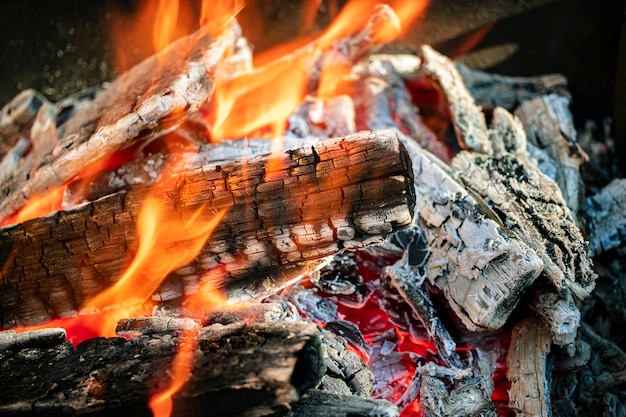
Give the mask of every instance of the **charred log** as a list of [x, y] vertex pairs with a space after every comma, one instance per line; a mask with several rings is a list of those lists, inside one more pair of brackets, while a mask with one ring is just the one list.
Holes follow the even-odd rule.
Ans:
[[190, 338], [196, 338], [197, 345], [193, 352], [193, 367], [185, 385], [173, 398], [173, 416], [195, 416], [208, 414], [217, 416], [248, 415], [266, 415], [283, 406], [299, 399], [302, 394], [318, 383], [323, 373], [323, 363], [320, 339], [315, 325], [295, 321], [289, 322], [247, 325], [242, 324], [208, 326], [186, 337], [170, 332], [135, 337], [128, 340], [120, 338], [96, 338], [82, 343], [75, 351], [67, 341], [52, 348], [26, 348], [19, 350], [0, 350], [0, 368], [2, 372], [0, 410], [4, 416], [27, 416], [45, 414], [78, 414], [88, 416], [152, 416], [147, 404], [149, 397], [169, 385], [168, 373], [174, 356], [182, 343], [191, 343]]
[[[325, 257], [346, 249], [353, 249], [384, 241], [384, 236], [411, 223], [414, 200], [410, 160], [393, 131], [376, 132], [323, 141], [316, 146], [297, 149], [284, 153], [272, 161], [282, 168], [272, 171], [266, 169], [270, 156], [265, 156], [213, 166], [205, 166], [180, 174], [171, 182], [152, 192], [173, 220], [182, 223], [200, 212], [209, 219], [222, 209], [229, 210], [193, 263], [175, 272], [154, 298], [164, 300], [210, 288], [229, 286], [226, 291], [231, 298], [255, 298], [275, 291], [298, 274], [310, 271], [312, 264], [319, 265]], [[2, 279], [0, 313], [3, 328], [44, 322], [55, 316], [75, 315], [84, 301], [108, 286], [118, 277], [128, 250], [135, 250], [137, 238], [135, 221], [149, 190], [141, 188], [127, 193], [118, 193], [72, 209], [0, 229], [0, 259]], [[172, 250], [185, 245], [186, 238], [182, 235], [165, 244]]]
[[453, 168], [466, 185], [487, 201], [492, 208], [500, 214], [502, 222], [529, 245], [541, 258], [545, 266], [544, 272], [556, 288], [569, 289], [577, 299], [585, 298], [594, 287], [595, 275], [592, 268], [592, 261], [588, 258], [586, 243], [580, 231], [575, 224], [556, 183], [539, 171], [528, 158], [525, 150], [526, 137], [519, 121], [503, 109], [495, 109], [494, 114], [492, 139], [497, 152], [491, 157], [476, 153], [463, 152], [456, 156], [452, 164]]
[[53, 187], [65, 183], [74, 177], [86, 166], [93, 164], [114, 151], [171, 129], [182, 122], [209, 99], [213, 91], [213, 78], [223, 56], [234, 44], [239, 36], [239, 27], [234, 23], [220, 36], [213, 39], [203, 29], [170, 45], [157, 55], [153, 55], [118, 78], [111, 85], [57, 130], [47, 139], [55, 145], [51, 152], [44, 155], [34, 152], [26, 156], [18, 168], [7, 177], [1, 179], [0, 220], [5, 220], [24, 205], [29, 198], [44, 193]]

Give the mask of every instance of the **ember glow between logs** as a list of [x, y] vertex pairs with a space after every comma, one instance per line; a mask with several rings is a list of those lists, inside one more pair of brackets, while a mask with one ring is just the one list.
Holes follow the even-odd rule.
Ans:
[[[350, 63], [329, 60], [320, 62], [318, 83], [313, 87], [307, 85], [311, 65], [339, 39], [361, 29], [375, 6], [373, 1], [352, 1], [347, 4], [334, 22], [316, 41], [288, 56], [276, 56], [276, 51], [269, 51], [255, 58], [260, 67], [233, 74], [217, 72], [214, 99], [199, 111], [202, 119], [209, 126], [210, 140], [214, 142], [251, 136], [277, 138], [283, 136], [288, 125], [287, 119], [309, 94], [323, 100], [332, 98], [339, 94], [338, 81], [352, 70]], [[138, 219], [139, 246], [129, 254], [128, 266], [116, 284], [89, 300], [81, 309], [78, 317], [55, 320], [45, 325], [18, 329], [22, 331], [46, 327], [64, 327], [75, 344], [96, 336], [114, 337], [116, 323], [123, 318], [136, 317], [145, 313], [145, 304], [169, 273], [190, 263], [197, 255], [217, 225], [228, 212], [228, 207], [208, 218], [201, 208], [191, 217], [183, 220], [156, 198], [147, 198]], [[371, 276], [368, 282], [371, 291], [362, 305], [354, 307], [339, 303], [339, 312], [342, 318], [356, 324], [369, 345], [377, 346], [385, 335], [382, 349], [398, 353], [400, 360], [378, 383], [377, 396], [399, 404], [405, 417], [422, 415], [415, 393], [409, 392], [416, 370], [424, 364], [417, 358], [424, 357], [436, 358], [436, 349], [425, 335], [401, 327], [381, 304], [385, 300], [372, 289], [381, 283]], [[132, 33], [143, 34], [150, 33], [154, 52], [158, 52], [194, 25], [189, 19], [190, 7], [184, 2], [159, 0], [148, 2], [137, 20], [140, 24]], [[183, 332], [180, 349], [172, 364], [170, 386], [152, 394], [150, 405], [155, 417], [168, 417], [172, 411], [172, 397], [185, 383], [191, 371], [193, 356], [197, 343], [190, 333]], [[401, 20], [376, 27], [367, 42], [383, 44], [398, 38], [425, 9], [427, 1], [391, 3]], [[243, 6], [237, 2], [220, 2], [218, 6], [204, 1], [201, 24], [211, 33], [217, 33]], [[47, 194], [42, 201], [34, 200], [11, 221], [21, 222], [63, 208], [68, 183]], [[205, 311], [226, 302], [220, 294], [209, 289], [200, 288], [197, 294], [187, 297], [186, 305], [191, 311], [201, 308]], [[75, 181], [89, 182], [103, 170], [127, 161], [121, 151], [89, 167]], [[266, 174], [282, 169], [270, 159]], [[160, 175], [165, 179], [181, 168], [171, 167]], [[128, 59], [122, 50], [119, 54], [119, 65], [122, 69]], [[280, 139], [276, 139], [276, 150], [281, 148]], [[366, 361], [373, 358], [359, 351]]]

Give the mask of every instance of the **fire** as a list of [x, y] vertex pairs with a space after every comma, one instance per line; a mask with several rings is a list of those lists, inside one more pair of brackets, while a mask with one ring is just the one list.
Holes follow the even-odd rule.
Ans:
[[193, 362], [194, 352], [197, 346], [197, 334], [192, 330], [187, 330], [182, 333], [184, 334], [178, 338], [183, 341], [179, 346], [179, 350], [175, 356], [172, 365], [172, 375], [171, 382], [168, 388], [152, 396], [149, 401], [149, 406], [153, 413], [153, 417], [168, 417], [172, 414], [173, 404], [172, 396], [181, 389], [184, 384], [191, 373]]
[[[287, 119], [308, 92], [309, 72], [322, 52], [326, 51], [338, 40], [363, 28], [367, 19], [375, 8], [377, 1], [367, 1], [352, 1], [347, 4], [329, 28], [314, 41], [305, 46], [289, 52], [283, 47], [268, 51], [254, 58], [261, 66], [251, 72], [238, 75], [233, 78], [231, 73], [218, 75], [212, 111], [209, 117], [212, 128], [212, 140], [219, 140], [244, 137], [252, 134], [269, 137], [279, 137], [283, 135], [287, 124]], [[393, 40], [401, 35], [401, 27], [408, 27], [424, 11], [427, 1], [407, 2], [391, 2], [391, 7], [396, 9], [401, 20], [396, 24], [375, 25], [368, 41], [376, 44], [382, 44]], [[318, 93], [322, 96], [329, 96], [336, 81], [350, 70], [346, 65], [327, 63], [322, 65]], [[302, 44], [302, 40], [295, 43]]]

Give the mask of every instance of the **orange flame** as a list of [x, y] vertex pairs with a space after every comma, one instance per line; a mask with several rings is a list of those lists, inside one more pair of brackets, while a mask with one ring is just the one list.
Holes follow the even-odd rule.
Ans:
[[[362, 29], [376, 4], [375, 0], [353, 1], [348, 3], [328, 29], [316, 40], [290, 53], [283, 47], [279, 47], [279, 54], [274, 50], [269, 51], [254, 59], [264, 65], [250, 73], [239, 75], [233, 79], [231, 74], [223, 74], [217, 80], [210, 123], [212, 127], [212, 140], [219, 140], [243, 137], [252, 134], [273, 137], [281, 136], [285, 130], [287, 118], [302, 100], [307, 90], [309, 79], [309, 73], [320, 53], [330, 48], [334, 42]], [[407, 28], [426, 7], [428, 1], [408, 2], [391, 2], [397, 9], [400, 19], [400, 25]], [[373, 28], [369, 41], [377, 44], [391, 41], [402, 33], [396, 25], [378, 25]], [[329, 73], [322, 76], [320, 91], [329, 91], [328, 85], [333, 85], [335, 80], [347, 72], [348, 68], [328, 65]], [[301, 46], [302, 42], [294, 42]]]
[[166, 389], [152, 396], [149, 401], [149, 406], [153, 413], [153, 417], [166, 417], [170, 416], [173, 408], [173, 403], [172, 396], [182, 388], [191, 373], [193, 364], [194, 352], [198, 343], [196, 330], [187, 330], [178, 339], [183, 341], [179, 346], [179, 350], [175, 356], [172, 365], [172, 376], [170, 384]]

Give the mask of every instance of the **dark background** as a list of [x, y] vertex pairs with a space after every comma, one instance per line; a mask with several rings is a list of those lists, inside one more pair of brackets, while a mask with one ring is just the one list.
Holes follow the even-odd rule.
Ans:
[[[606, 115], [614, 118], [614, 137], [619, 147], [626, 141], [626, 65], [625, 41], [619, 44], [626, 0], [432, 0], [423, 16], [394, 47], [395, 50], [414, 51], [421, 43], [428, 43], [449, 56], [464, 59], [470, 66], [510, 75], [530, 75], [556, 72], [566, 75], [573, 97], [572, 108], [578, 128], [589, 118], [599, 123]], [[116, 49], [109, 33], [112, 24], [132, 15], [137, 2], [117, 0], [26, 0], [22, 1], [0, 1], [3, 11], [0, 15], [0, 107], [25, 88], [34, 88], [54, 101], [80, 90], [112, 79], [119, 70], [114, 59]], [[252, 0], [238, 18], [256, 52], [324, 27], [345, 1], [323, 0], [313, 28], [302, 34], [305, 1], [271, 0]], [[143, 58], [147, 52], [136, 46], [131, 36], [122, 42], [130, 64]]]

